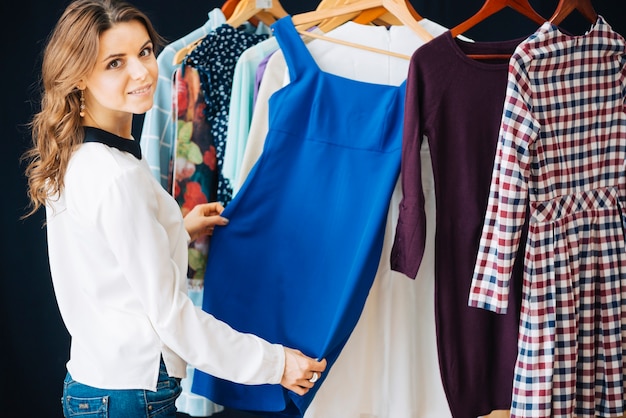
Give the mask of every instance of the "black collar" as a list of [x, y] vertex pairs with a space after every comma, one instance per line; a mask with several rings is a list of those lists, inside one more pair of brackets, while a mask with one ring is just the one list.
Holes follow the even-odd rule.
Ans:
[[98, 142], [131, 154], [140, 160], [142, 156], [140, 145], [137, 141], [123, 138], [111, 133], [95, 127], [84, 126], [85, 137], [83, 142]]

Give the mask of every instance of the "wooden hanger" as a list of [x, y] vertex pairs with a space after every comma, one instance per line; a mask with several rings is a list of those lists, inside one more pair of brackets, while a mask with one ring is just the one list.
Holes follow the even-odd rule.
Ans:
[[[298, 31], [307, 30], [317, 25], [317, 27], [321, 32], [325, 33], [349, 21], [361, 24], [369, 24], [389, 12], [382, 6], [376, 8], [359, 11], [358, 10], [351, 13], [333, 17], [324, 20], [320, 22], [313, 21], [308, 23], [297, 26]], [[331, 8], [352, 3], [359, 0], [322, 0], [317, 7], [316, 10], [331, 9]]]
[[[392, 25], [400, 25], [402, 24], [391, 12], [387, 11], [378, 18], [373, 20], [375, 22], [380, 22], [381, 24]], [[408, 10], [415, 20], [418, 21], [423, 20], [423, 18], [416, 10], [412, 5], [410, 1], [406, 1], [406, 5]], [[362, 15], [366, 13], [364, 12]]]
[[227, 19], [231, 16], [240, 0], [225, 0], [225, 1], [221, 7], [221, 11], [222, 11], [226, 19]]
[[191, 52], [201, 43], [202, 39], [202, 38], [199, 39], [183, 47], [176, 52], [173, 59], [173, 63], [174, 65], [178, 65], [182, 63], [185, 57]]
[[528, 0], [486, 0], [480, 10], [475, 14], [450, 30], [453, 37], [455, 37], [463, 33], [488, 17], [507, 7], [510, 7], [540, 25], [546, 22], [547, 20], [535, 11], [529, 3]]
[[[381, 6], [371, 9], [365, 10], [361, 12], [354, 18], [351, 20], [355, 23], [362, 24], [367, 24], [379, 21], [384, 22], [385, 16], [389, 15], [391, 21], [395, 18], [383, 7]], [[389, 24], [389, 22], [385, 22]]]
[[331, 8], [298, 14], [292, 17], [293, 24], [297, 27], [311, 23], [317, 23], [329, 18], [363, 11], [379, 7], [383, 7], [404, 25], [410, 28], [425, 41], [429, 41], [434, 38], [430, 33], [419, 24], [414, 15], [409, 8], [407, 0], [358, 0], [348, 4]]
[[[353, 14], [335, 17], [323, 22], [318, 25], [319, 29], [323, 32], [327, 32], [335, 28], [348, 21], [361, 24], [396, 25], [402, 25], [403, 23], [391, 12], [385, 7], [381, 5], [381, 6], [360, 11]], [[408, 0], [406, 3], [407, 8], [415, 21], [421, 21], [423, 18], [414, 8]]]
[[[256, 8], [256, 0], [240, 0], [237, 4], [231, 15], [227, 20], [226, 23], [234, 27], [237, 27], [254, 17], [258, 18], [262, 22], [269, 26], [277, 19], [286, 16], [287, 13], [278, 0], [269, 0], [272, 7], [264, 8]], [[189, 53], [193, 51], [202, 40], [202, 38], [193, 42], [177, 51], [173, 59], [173, 65], [180, 65], [184, 59]]]
[[327, 19], [332, 22], [338, 23], [337, 26], [351, 19], [357, 23], [364, 24], [370, 23], [376, 19], [382, 18], [387, 14], [391, 15], [401, 24], [409, 26], [427, 41], [434, 37], [417, 23], [422, 17], [404, 0], [379, 0], [375, 1], [369, 0], [348, 0], [347, 4], [339, 5], [335, 7], [319, 8], [312, 12], [304, 13], [292, 16], [292, 21], [301, 35], [312, 38], [324, 40], [348, 46], [409, 60], [409, 55], [371, 47], [326, 36], [314, 32], [301, 29], [303, 26], [309, 28], [311, 23], [315, 24], [319, 23], [319, 27], [334, 28], [323, 21]]
[[247, 19], [250, 23], [253, 23], [255, 19], [264, 23], [265, 25], [270, 26], [279, 18], [283, 16], [277, 16], [270, 12], [265, 10], [261, 10], [256, 13], [256, 14], [252, 16]]
[[[267, 24], [270, 24], [277, 19], [281, 18], [288, 15], [287, 11], [281, 5], [279, 0], [269, 0], [271, 6], [266, 8], [257, 7], [257, 0], [240, 0], [231, 17], [225, 22], [234, 27], [238, 27], [254, 16], [258, 17], [262, 21]], [[265, 22], [269, 18], [273, 20]]]
[[411, 58], [409, 55], [398, 53], [391, 51], [376, 48], [343, 40], [330, 37], [306, 31], [298, 31], [301, 35], [306, 36], [311, 38], [323, 40], [347, 46], [387, 55], [408, 60]]
[[[486, 0], [480, 10], [472, 16], [450, 30], [452, 37], [456, 37], [490, 16], [507, 7], [511, 8], [540, 25], [546, 22], [546, 19], [536, 12], [529, 3], [528, 0]], [[511, 54], [469, 54], [468, 57], [475, 59], [507, 59], [511, 57]]]
[[[360, 11], [354, 11], [356, 12], [326, 19], [322, 21], [313, 21], [303, 25], [296, 27], [300, 30], [307, 30], [317, 25], [320, 31], [326, 32], [346, 22], [351, 20], [359, 15]], [[314, 10], [318, 11], [326, 9], [330, 9], [354, 2], [355, 0], [321, 0], [316, 9]]]
[[549, 19], [552, 24], [559, 25], [572, 11], [576, 10], [586, 19], [592, 23], [595, 23], [598, 17], [597, 13], [592, 5], [590, 0], [560, 0], [554, 13], [550, 19]]

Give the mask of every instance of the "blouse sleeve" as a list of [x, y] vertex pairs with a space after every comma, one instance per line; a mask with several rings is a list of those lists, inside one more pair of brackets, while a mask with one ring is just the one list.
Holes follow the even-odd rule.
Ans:
[[255, 384], [280, 382], [284, 366], [284, 356], [282, 346], [270, 343], [254, 335], [238, 332], [225, 323], [196, 307], [186, 293], [186, 274], [171, 256], [172, 252], [187, 251], [187, 234], [181, 231], [180, 212], [174, 201], [171, 209], [156, 196], [147, 171], [133, 169], [124, 171], [112, 180], [107, 190], [102, 190], [102, 204], [95, 216], [104, 236], [118, 263], [119, 272], [124, 275], [152, 326], [163, 342], [181, 357], [198, 369], [218, 377], [240, 383]]

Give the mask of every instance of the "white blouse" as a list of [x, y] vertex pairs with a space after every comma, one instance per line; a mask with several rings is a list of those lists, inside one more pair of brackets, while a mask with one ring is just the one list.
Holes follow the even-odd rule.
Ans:
[[53, 284], [60, 312], [71, 337], [71, 351], [67, 368], [74, 380], [98, 388], [155, 390], [161, 355], [171, 376], [185, 377], [186, 361], [198, 369], [221, 378], [245, 384], [280, 383], [285, 363], [283, 348], [250, 334], [239, 333], [193, 304], [187, 295], [187, 249], [189, 236], [183, 225], [181, 212], [176, 202], [153, 177], [146, 162], [136, 157], [142, 155], [137, 143], [94, 128], [86, 128], [87, 134], [105, 139], [82, 144], [72, 156], [64, 178], [65, 186], [61, 194], [46, 206], [49, 260]]

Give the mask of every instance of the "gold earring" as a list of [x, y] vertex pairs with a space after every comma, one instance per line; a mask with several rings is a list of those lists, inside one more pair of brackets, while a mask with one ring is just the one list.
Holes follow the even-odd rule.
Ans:
[[80, 117], [84, 117], [85, 115], [85, 105], [84, 90], [80, 90], [80, 109], [79, 113]]

